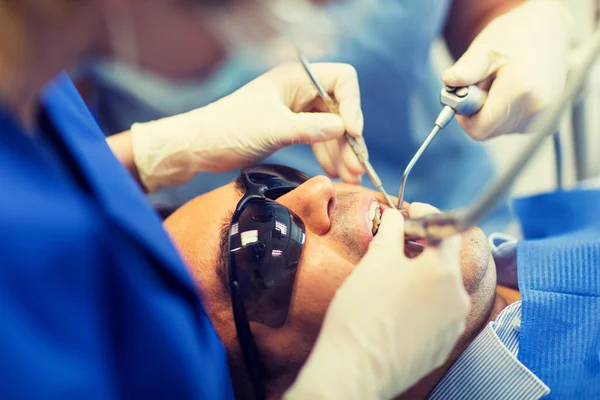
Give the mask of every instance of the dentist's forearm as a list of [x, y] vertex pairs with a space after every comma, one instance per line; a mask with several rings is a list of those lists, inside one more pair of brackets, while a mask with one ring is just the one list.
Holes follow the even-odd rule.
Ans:
[[138, 183], [142, 186], [138, 170], [134, 160], [132, 137], [131, 131], [126, 131], [121, 133], [111, 136], [106, 139], [107, 143], [116, 157]]
[[523, 3], [526, 0], [454, 0], [452, 4], [444, 31], [444, 35], [449, 49], [453, 57], [457, 60], [466, 50], [472, 41], [487, 24], [495, 18], [509, 11]]

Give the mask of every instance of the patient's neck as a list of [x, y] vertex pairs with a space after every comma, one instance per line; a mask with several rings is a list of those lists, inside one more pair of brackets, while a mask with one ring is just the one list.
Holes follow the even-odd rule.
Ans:
[[[449, 361], [439, 368], [435, 370], [402, 395], [398, 396], [397, 399], [426, 399], [431, 392], [444, 375], [482, 330], [478, 330], [456, 346], [455, 350], [451, 353]], [[291, 386], [299, 371], [296, 369], [291, 369], [276, 378], [267, 382], [267, 399], [281, 399], [286, 390]], [[488, 322], [494, 321], [501, 312], [509, 303], [504, 296], [502, 291], [502, 296], [499, 292], [495, 297], [494, 302], [489, 315], [485, 324], [483, 324], [482, 328], [486, 326]]]
[[277, 379], [267, 383], [267, 400], [274, 400], [283, 398], [283, 396], [286, 390], [291, 387], [295, 379], [296, 379], [297, 373], [289, 373], [291, 374], [286, 374], [279, 377]]
[[[435, 370], [406, 392], [396, 398], [397, 400], [404, 399], [426, 399], [438, 383], [454, 363], [473, 341], [481, 331], [481, 329], [476, 332], [457, 344], [455, 348], [452, 352], [448, 361], [441, 367]], [[497, 293], [489, 316], [485, 324], [483, 324], [482, 329], [491, 321], [494, 321], [502, 311], [510, 303], [499, 293]]]

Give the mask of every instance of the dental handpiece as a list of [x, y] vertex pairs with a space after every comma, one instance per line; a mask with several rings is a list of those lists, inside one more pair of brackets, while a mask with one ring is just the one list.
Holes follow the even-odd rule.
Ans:
[[529, 163], [547, 138], [554, 134], [564, 112], [570, 104], [581, 95], [581, 89], [600, 55], [600, 28], [595, 33], [574, 51], [575, 55], [564, 90], [560, 96], [535, 118], [528, 128], [529, 137], [521, 148], [520, 152], [512, 163], [487, 190], [465, 209], [437, 214], [433, 214], [420, 218], [405, 220], [405, 240], [413, 240], [424, 239], [431, 243], [465, 231], [478, 223], [495, 208], [496, 204], [508, 193], [517, 178]]
[[398, 209], [403, 205], [406, 183], [411, 170], [441, 129], [443, 129], [452, 119], [457, 114], [470, 116], [476, 113], [482, 108], [487, 96], [485, 92], [475, 85], [471, 85], [467, 87], [455, 87], [447, 86], [443, 87], [441, 91], [440, 102], [443, 106], [442, 110], [434, 122], [434, 127], [408, 164], [403, 173], [401, 178], [398, 199]]
[[[382, 182], [375, 170], [369, 161], [367, 148], [365, 144], [360, 142], [345, 131], [344, 137], [365, 169], [367, 174], [375, 187], [378, 189], [385, 199], [388, 205], [392, 208], [397, 208], [387, 192], [383, 187]], [[325, 104], [329, 112], [334, 114], [339, 115], [339, 111], [338, 106], [324, 88], [313, 71], [310, 64], [298, 47], [297, 48], [298, 57], [303, 67], [307, 73]]]

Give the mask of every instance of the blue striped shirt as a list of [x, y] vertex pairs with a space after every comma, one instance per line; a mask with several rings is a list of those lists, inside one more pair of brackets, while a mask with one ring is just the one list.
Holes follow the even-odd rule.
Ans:
[[521, 319], [521, 302], [517, 302], [510, 305], [503, 310], [495, 321], [489, 323], [457, 360], [438, 384], [429, 397], [430, 400], [449, 399], [484, 399], [488, 400], [515, 399], [529, 400], [538, 399], [550, 393], [550, 389], [517, 359], [519, 347], [519, 338]]

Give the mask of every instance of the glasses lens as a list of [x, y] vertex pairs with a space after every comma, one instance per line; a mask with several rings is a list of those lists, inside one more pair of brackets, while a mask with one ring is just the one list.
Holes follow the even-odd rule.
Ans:
[[236, 269], [241, 293], [248, 319], [273, 327], [281, 327], [287, 319], [295, 278], [305, 240], [305, 227], [299, 217], [282, 205], [271, 201], [259, 201], [248, 205], [241, 214], [239, 220], [231, 226], [230, 250]]

